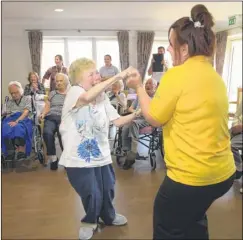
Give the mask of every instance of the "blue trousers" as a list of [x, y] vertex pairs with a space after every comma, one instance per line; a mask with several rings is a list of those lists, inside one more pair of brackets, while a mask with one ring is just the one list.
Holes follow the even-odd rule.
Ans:
[[99, 216], [106, 225], [111, 225], [115, 217], [115, 210], [112, 202], [114, 198], [115, 175], [113, 168], [111, 164], [105, 166], [101, 167], [87, 168], [66, 168], [68, 178], [72, 186], [81, 198], [86, 215], [81, 221], [81, 222], [94, 224], [98, 222]]

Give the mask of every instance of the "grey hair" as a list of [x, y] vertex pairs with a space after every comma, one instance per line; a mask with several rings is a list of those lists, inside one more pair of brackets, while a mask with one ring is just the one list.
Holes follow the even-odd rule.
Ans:
[[157, 81], [155, 79], [151, 78], [147, 79], [144, 83], [145, 86], [148, 80], [152, 80], [153, 85], [156, 87], [157, 87]]
[[67, 75], [63, 73], [57, 73], [55, 77], [55, 81], [57, 77], [57, 76], [61, 76], [65, 79], [64, 80], [66, 86], [67, 91], [71, 86], [69, 79]]
[[20, 94], [23, 95], [24, 91], [24, 90], [20, 82], [16, 81], [11, 81], [8, 85], [8, 87], [11, 87], [13, 85], [17, 87], [18, 87]]

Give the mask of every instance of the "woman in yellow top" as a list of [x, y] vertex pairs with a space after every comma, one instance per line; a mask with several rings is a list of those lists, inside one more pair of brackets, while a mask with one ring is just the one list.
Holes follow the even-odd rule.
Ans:
[[191, 18], [184, 17], [176, 21], [169, 29], [169, 39], [170, 45], [168, 49], [172, 57], [174, 67], [164, 74], [154, 98], [151, 101], [142, 86], [141, 78], [137, 75], [129, 78], [127, 82], [128, 86], [136, 90], [143, 115], [148, 122], [154, 126], [163, 126], [164, 143], [167, 174], [157, 194], [154, 205], [153, 234], [153, 239], [209, 239], [208, 234], [206, 212], [212, 203], [227, 192], [232, 186], [235, 175], [235, 167], [230, 146], [230, 138], [228, 128], [228, 99], [225, 85], [222, 79], [216, 72], [208, 60], [214, 53], [215, 41], [215, 35], [212, 30], [214, 23], [211, 15], [204, 5], [195, 5], [191, 11]]

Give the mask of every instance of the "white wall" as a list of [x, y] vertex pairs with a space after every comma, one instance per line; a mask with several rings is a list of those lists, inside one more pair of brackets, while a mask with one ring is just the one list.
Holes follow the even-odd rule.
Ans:
[[8, 83], [11, 81], [20, 81], [24, 86], [27, 82], [27, 76], [29, 71], [31, 71], [31, 62], [29, 49], [28, 44], [28, 38], [26, 32], [21, 35], [14, 36], [2, 35], [2, 93], [2, 100], [8, 93]]

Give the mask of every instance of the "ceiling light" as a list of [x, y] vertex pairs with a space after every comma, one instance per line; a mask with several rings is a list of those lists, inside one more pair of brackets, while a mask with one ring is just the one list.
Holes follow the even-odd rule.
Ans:
[[53, 11], [58, 12], [63, 12], [65, 10], [61, 9], [56, 9]]

